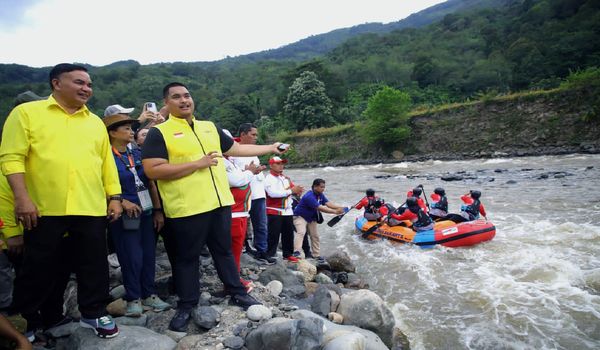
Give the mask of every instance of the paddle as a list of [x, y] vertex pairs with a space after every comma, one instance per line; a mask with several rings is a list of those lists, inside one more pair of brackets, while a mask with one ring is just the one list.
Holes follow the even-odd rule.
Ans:
[[420, 184], [416, 187], [420, 187], [423, 193], [424, 198], [426, 203], [427, 208], [430, 209], [430, 206], [428, 202], [427, 196], [425, 192], [424, 188], [422, 184]]
[[330, 220], [327, 222], [327, 226], [332, 227], [338, 223], [350, 210], [355, 208], [362, 200], [362, 198], [359, 202], [354, 205], [350, 207], [348, 211], [340, 215], [334, 217]]

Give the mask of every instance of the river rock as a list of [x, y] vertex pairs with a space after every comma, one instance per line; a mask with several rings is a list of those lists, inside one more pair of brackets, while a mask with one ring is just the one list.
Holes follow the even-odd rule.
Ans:
[[122, 285], [118, 285], [109, 292], [112, 299], [117, 299], [125, 297], [126, 293], [125, 287]]
[[83, 328], [77, 329], [70, 337], [58, 339], [56, 349], [61, 350], [111, 350], [134, 349], [171, 350], [175, 348], [177, 343], [167, 336], [156, 333], [144, 327], [132, 326], [119, 326], [120, 335], [111, 339], [102, 339], [96, 336], [92, 330]]
[[266, 287], [268, 290], [270, 295], [275, 296], [275, 297], [280, 295], [283, 289], [283, 285], [280, 281], [276, 280], [273, 280], [266, 285]]
[[106, 306], [106, 309], [109, 314], [113, 316], [123, 316], [126, 314], [127, 308], [127, 303], [124, 299], [119, 298]]
[[456, 174], [449, 174], [441, 177], [441, 180], [446, 181], [461, 181], [465, 178], [463, 176]]
[[60, 326], [51, 328], [45, 331], [44, 333], [54, 338], [57, 338], [69, 336], [80, 327], [79, 323], [77, 322], [71, 322]]
[[64, 301], [63, 305], [66, 312], [65, 315], [73, 318], [74, 319], [80, 319], [81, 315], [78, 308], [77, 289], [77, 284], [75, 280], [71, 279], [68, 283], [64, 293]]
[[271, 310], [267, 307], [263, 305], [253, 305], [248, 308], [248, 309], [246, 313], [247, 318], [253, 321], [258, 321], [271, 319], [272, 318], [272, 314]]
[[246, 338], [246, 347], [250, 350], [275, 349], [312, 350], [320, 350], [323, 338], [323, 319], [297, 319], [293, 320], [282, 318], [274, 318], [251, 331]]
[[328, 315], [328, 319], [332, 322], [336, 324], [342, 324], [343, 322], [343, 316], [338, 313], [334, 312], [330, 312]]
[[313, 295], [319, 287], [319, 284], [315, 282], [306, 282], [305, 285], [305, 294], [308, 298], [311, 295]]
[[130, 317], [124, 316], [115, 318], [114, 320], [119, 326], [123, 325], [132, 326], [139, 326], [143, 327], [146, 326], [147, 321], [148, 317], [147, 314], [143, 314], [139, 317]]
[[290, 313], [290, 316], [295, 319], [317, 319], [322, 320], [324, 330], [322, 347], [328, 346], [327, 344], [338, 337], [350, 334], [361, 334], [366, 338], [364, 350], [389, 350], [387, 346], [382, 341], [374, 332], [354, 326], [348, 325], [338, 325], [324, 319], [312, 312], [305, 310], [298, 310]]
[[392, 341], [393, 329], [395, 325], [395, 319], [390, 309], [385, 305], [383, 301], [378, 295], [371, 291], [363, 289], [344, 294], [341, 298], [337, 312], [343, 316], [345, 325], [354, 325], [366, 329], [371, 330], [379, 336], [385, 344], [391, 347]]
[[211, 329], [215, 327], [220, 321], [220, 315], [218, 311], [214, 308], [210, 306], [200, 306], [195, 308], [192, 313], [192, 317], [196, 325], [204, 329]]
[[326, 258], [326, 260], [334, 271], [355, 272], [356, 269], [352, 261], [347, 253], [343, 251], [338, 251], [331, 255]]
[[313, 281], [316, 274], [317, 274], [317, 270], [315, 266], [304, 259], [302, 259], [298, 261], [298, 263], [293, 265], [292, 268], [293, 269], [302, 273], [304, 281], [304, 282], [308, 282]]
[[291, 297], [296, 296], [303, 295], [305, 291], [304, 280], [303, 274], [296, 271], [291, 271], [296, 273], [291, 273], [280, 260], [277, 264], [269, 266], [259, 275], [259, 280], [263, 285], [267, 285], [270, 281], [275, 280], [282, 282], [283, 286], [283, 292]]
[[244, 348], [243, 347], [245, 342], [243, 338], [236, 336], [232, 336], [234, 337], [230, 337], [226, 338], [223, 342], [223, 345], [227, 348], [236, 350]]
[[327, 343], [323, 350], [362, 350], [366, 349], [366, 339], [364, 335], [357, 333], [346, 333], [333, 339]]
[[326, 317], [331, 311], [331, 306], [332, 300], [330, 293], [334, 293], [329, 291], [326, 287], [320, 286], [315, 293], [311, 305], [311, 310], [315, 313], [322, 316]]
[[314, 281], [320, 284], [333, 284], [333, 282], [331, 278], [326, 275], [322, 273], [319, 273], [315, 276]]

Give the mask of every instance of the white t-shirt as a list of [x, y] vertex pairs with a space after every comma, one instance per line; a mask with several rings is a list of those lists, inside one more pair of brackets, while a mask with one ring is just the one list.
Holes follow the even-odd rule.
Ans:
[[[253, 200], [255, 199], [266, 198], [264, 182], [265, 177], [262, 172], [254, 176], [250, 184], [252, 193], [251, 199]], [[259, 167], [260, 161], [256, 155], [252, 157], [229, 157], [235, 164], [235, 165], [241, 169], [245, 169], [245, 166], [250, 164], [252, 162]]]

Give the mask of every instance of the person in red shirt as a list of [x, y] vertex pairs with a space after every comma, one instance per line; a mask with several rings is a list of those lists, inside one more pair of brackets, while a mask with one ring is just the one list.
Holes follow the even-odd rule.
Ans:
[[412, 222], [412, 226], [413, 230], [417, 231], [423, 231], [432, 229], [434, 225], [433, 221], [423, 210], [420, 206], [416, 197], [409, 197], [406, 202], [406, 207], [401, 207], [397, 209], [404, 211], [398, 213], [394, 212], [391, 213], [388, 218], [387, 221], [388, 226], [397, 226], [403, 223], [404, 220], [409, 220]]
[[480, 215], [484, 217], [487, 221], [486, 213], [484, 205], [480, 202], [481, 192], [477, 190], [471, 190], [470, 192], [460, 197], [464, 204], [461, 206], [461, 210], [460, 214], [450, 214], [445, 218], [457, 223], [476, 220], [480, 218]]
[[424, 200], [420, 197], [422, 193], [422, 187], [418, 186], [407, 192], [407, 199], [411, 197], [415, 197], [420, 208], [427, 214], [428, 212], [428, 208]]
[[372, 221], [377, 221], [388, 214], [388, 208], [385, 204], [385, 201], [381, 198], [375, 195], [375, 191], [372, 189], [366, 189], [366, 195], [354, 208], [359, 210], [364, 208], [364, 216], [367, 220]]

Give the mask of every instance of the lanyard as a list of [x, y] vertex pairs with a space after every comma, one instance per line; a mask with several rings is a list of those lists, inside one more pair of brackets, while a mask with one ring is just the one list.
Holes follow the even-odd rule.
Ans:
[[135, 164], [133, 156], [129, 150], [128, 148], [126, 151], [128, 160], [128, 164], [127, 161], [126, 163], [119, 151], [113, 146], [112, 149], [113, 153], [121, 160], [126, 167], [132, 174], [134, 176], [134, 180], [136, 185], [136, 187], [145, 189], [145, 186], [139, 177], [139, 176], [135, 167]]

